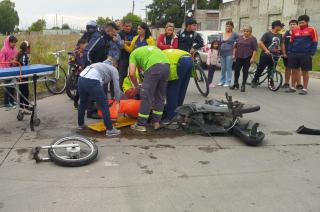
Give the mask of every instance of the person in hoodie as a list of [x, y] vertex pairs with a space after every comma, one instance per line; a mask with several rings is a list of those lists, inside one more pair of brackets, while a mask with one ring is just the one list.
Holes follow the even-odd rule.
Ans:
[[172, 23], [167, 23], [165, 29], [165, 33], [159, 35], [158, 39], [157, 40], [157, 45], [161, 50], [172, 49], [178, 49], [178, 38], [174, 32], [175, 28], [174, 24]]
[[117, 33], [118, 29], [117, 25], [114, 23], [108, 23], [107, 25], [106, 23], [105, 30], [104, 28], [105, 33], [111, 37], [112, 37], [112, 41], [111, 39], [108, 43], [109, 48], [108, 53], [108, 58], [111, 62], [112, 61], [113, 66], [117, 68], [118, 66], [119, 61], [121, 52], [122, 47], [123, 49], [124, 42], [121, 38], [119, 34]]
[[[16, 46], [16, 44], [18, 40], [15, 36], [11, 35], [12, 36], [9, 36], [5, 39], [3, 47], [0, 52], [0, 68], [8, 68], [12, 66], [14, 64], [9, 64], [15, 61], [16, 56], [18, 52]], [[14, 89], [11, 87], [5, 87], [4, 100], [4, 104], [7, 110], [8, 110], [12, 107], [15, 107], [15, 103], [13, 98], [12, 97], [14, 94]], [[7, 83], [11, 82], [9, 81], [11, 80], [7, 81], [5, 82]]]

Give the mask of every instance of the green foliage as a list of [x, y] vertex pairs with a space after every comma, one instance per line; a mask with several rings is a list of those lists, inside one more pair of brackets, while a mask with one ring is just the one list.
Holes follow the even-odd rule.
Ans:
[[54, 30], [60, 30], [60, 27], [55, 26], [50, 29]]
[[0, 33], [5, 34], [12, 33], [17, 25], [19, 25], [19, 17], [17, 12], [15, 9], [15, 3], [14, 3], [9, 0], [4, 0], [0, 2]]
[[107, 18], [99, 17], [98, 17], [96, 21], [96, 22], [99, 28], [100, 27], [101, 27], [108, 23], [112, 21], [110, 18], [106, 17]]
[[133, 14], [131, 13], [129, 13], [121, 19], [124, 21], [128, 20], [132, 22], [133, 26], [133, 28], [136, 28], [142, 21], [141, 17]]
[[66, 23], [62, 25], [62, 29], [67, 30], [71, 29], [71, 27]]
[[[148, 13], [148, 18], [150, 22], [151, 20], [151, 25], [157, 27], [163, 27], [168, 22], [173, 22], [177, 27], [181, 27], [184, 21], [185, 12], [185, 8], [187, 11], [191, 10], [194, 0], [153, 0], [152, 4], [148, 5], [149, 12]], [[198, 9], [217, 9], [219, 8], [219, 4], [222, 0], [198, 0]]]
[[34, 32], [38, 32], [44, 30], [46, 27], [46, 21], [43, 19], [38, 19], [36, 22], [32, 23], [33, 24], [29, 27], [28, 31]]

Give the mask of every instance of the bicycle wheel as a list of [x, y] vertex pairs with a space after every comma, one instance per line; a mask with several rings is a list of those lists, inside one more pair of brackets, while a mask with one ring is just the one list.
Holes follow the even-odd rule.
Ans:
[[283, 77], [281, 73], [282, 72], [277, 71], [274, 71], [269, 77], [268, 75], [268, 86], [269, 90], [274, 91], [275, 91], [279, 90], [282, 86], [283, 81]]
[[251, 83], [254, 78], [255, 73], [257, 69], [257, 65], [259, 65], [255, 62], [252, 64], [251, 65], [248, 71], [248, 76], [247, 85], [251, 85]]
[[69, 72], [72, 73], [68, 76], [66, 86], [66, 92], [69, 98], [73, 100], [74, 100], [75, 96], [76, 96], [77, 88], [77, 81], [78, 77], [73, 71]]
[[60, 70], [58, 74], [56, 70], [52, 75], [49, 76], [47, 81], [45, 83], [47, 88], [49, 92], [56, 95], [57, 94], [61, 94], [65, 91], [66, 87], [67, 77], [65, 70], [60, 66]]
[[71, 137], [67, 137], [59, 139], [53, 142], [51, 145], [56, 145], [77, 144], [80, 146], [78, 147], [56, 148], [49, 148], [48, 151], [49, 156], [52, 161], [59, 165], [63, 166], [76, 167], [86, 165], [90, 163], [94, 160], [95, 160], [98, 154], [98, 148], [95, 143], [88, 139], [84, 137], [78, 136], [69, 136]]
[[202, 96], [207, 97], [209, 94], [209, 85], [207, 77], [204, 71], [200, 65], [198, 63], [195, 67], [195, 74], [194, 78], [196, 85], [197, 89], [198, 89]]

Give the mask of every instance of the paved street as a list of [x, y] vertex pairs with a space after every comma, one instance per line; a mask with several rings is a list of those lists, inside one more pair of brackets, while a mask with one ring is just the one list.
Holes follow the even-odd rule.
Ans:
[[[320, 137], [314, 136], [299, 135], [294, 132], [301, 124], [313, 128], [320, 128], [320, 80], [311, 79], [310, 95], [287, 94], [282, 91], [274, 93], [263, 87], [255, 89], [247, 88], [247, 92], [232, 91], [219, 87], [211, 90], [210, 98], [223, 98], [225, 90], [229, 92], [235, 99], [261, 105], [261, 111], [244, 117], [261, 123], [261, 128], [267, 135], [262, 147], [248, 147], [236, 138], [227, 136], [204, 137], [184, 134], [180, 132], [163, 132], [152, 135], [140, 135], [127, 129], [120, 138], [107, 138], [102, 134], [97, 134], [87, 131], [81, 134], [95, 139], [99, 148], [98, 160], [88, 166], [77, 168], [69, 168], [61, 167], [49, 162], [37, 164], [30, 158], [31, 147], [49, 144], [56, 138], [79, 133], [76, 129], [76, 112], [72, 107], [72, 103], [66, 95], [54, 96], [39, 100], [41, 124], [33, 133], [28, 127], [28, 118], [22, 122], [16, 121], [16, 111], [6, 111], [0, 108], [0, 164], [0, 211], [17, 212], [39, 211], [142, 212], [249, 212], [253, 211], [266, 212], [320, 212]], [[191, 81], [186, 102], [204, 101]]]

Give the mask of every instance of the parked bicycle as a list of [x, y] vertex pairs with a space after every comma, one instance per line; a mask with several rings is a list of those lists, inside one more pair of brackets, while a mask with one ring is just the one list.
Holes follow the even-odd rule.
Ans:
[[77, 84], [80, 72], [81, 71], [79, 66], [76, 62], [76, 57], [74, 52], [68, 52], [68, 74], [66, 86], [66, 92], [69, 98], [73, 100], [75, 98], [77, 90]]
[[45, 83], [48, 90], [50, 92], [53, 94], [62, 94], [65, 90], [66, 89], [67, 75], [65, 71], [60, 63], [60, 58], [62, 57], [62, 53], [66, 51], [65, 50], [61, 50], [53, 53], [48, 53], [52, 55], [56, 58], [56, 70], [52, 75], [48, 76], [48, 80]]

